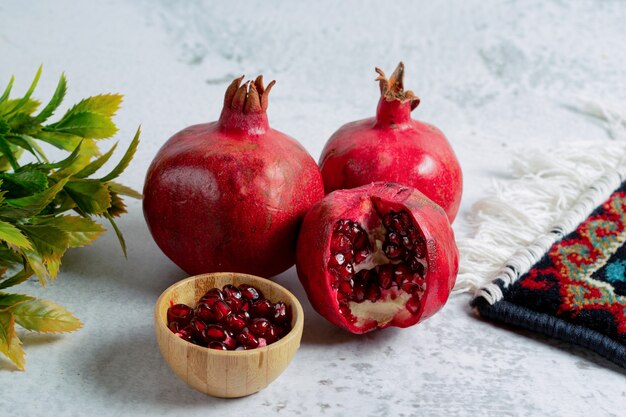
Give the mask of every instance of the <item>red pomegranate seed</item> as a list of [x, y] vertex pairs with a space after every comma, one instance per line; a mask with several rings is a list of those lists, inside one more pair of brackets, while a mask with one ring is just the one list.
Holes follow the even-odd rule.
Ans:
[[176, 334], [181, 338], [184, 340], [191, 342], [193, 338], [193, 334], [194, 330], [192, 326], [189, 325], [184, 328], [179, 330]]
[[202, 320], [206, 322], [213, 321], [214, 319], [214, 313], [210, 305], [205, 302], [199, 303], [195, 310], [195, 316]]
[[237, 347], [237, 343], [232, 333], [228, 331], [226, 331], [226, 338], [222, 342], [226, 347], [229, 350], [233, 350]]
[[408, 280], [412, 279], [412, 272], [410, 268], [406, 265], [404, 264], [399, 264], [395, 266], [394, 275], [394, 280], [399, 286], [401, 285]]
[[396, 246], [400, 246], [402, 241], [402, 237], [399, 234], [392, 232], [387, 235], [387, 241], [391, 244]]
[[402, 284], [402, 290], [410, 294], [412, 294], [420, 288], [418, 284], [409, 281]]
[[400, 258], [402, 254], [402, 249], [398, 246], [391, 244], [387, 244], [387, 243], [383, 245], [383, 250], [388, 259], [395, 260]]
[[221, 350], [228, 350], [226, 346], [225, 345], [221, 343], [216, 341], [212, 341], [206, 346], [210, 349]]
[[359, 251], [355, 254], [354, 259], [356, 263], [360, 263], [366, 260], [370, 253], [369, 249], [364, 249]]
[[378, 273], [379, 279], [380, 284], [383, 289], [388, 289], [392, 286], [393, 282], [394, 275], [393, 266], [390, 264], [380, 265]]
[[353, 290], [353, 280], [351, 279], [347, 281], [341, 281], [339, 285], [339, 290], [342, 295], [349, 296], [352, 294]]
[[220, 300], [224, 298], [223, 294], [221, 290], [217, 288], [213, 288], [208, 291], [200, 298], [199, 302], [204, 302], [210, 300], [211, 300], [210, 304], [218, 300]]
[[173, 322], [169, 323], [168, 327], [172, 332], [176, 333], [180, 330], [179, 326], [177, 322]]
[[283, 302], [279, 302], [274, 304], [273, 309], [273, 314], [272, 321], [277, 324], [282, 325], [291, 323], [291, 312], [289, 307]]
[[238, 343], [245, 346], [249, 348], [257, 348], [259, 343], [258, 340], [252, 333], [248, 328], [244, 328], [238, 335], [237, 333], [236, 339]]
[[247, 303], [247, 301], [243, 299], [239, 298], [229, 297], [224, 300], [224, 301], [231, 309], [232, 312], [236, 312], [240, 311], [244, 304], [245, 303]]
[[332, 267], [337, 267], [343, 265], [346, 260], [344, 254], [340, 253], [336, 253], [335, 256], [331, 257], [329, 264]]
[[276, 326], [270, 325], [264, 336], [267, 342], [267, 344], [269, 344], [273, 343], [279, 339], [279, 334]]
[[245, 313], [238, 313], [231, 314], [226, 317], [225, 322], [226, 326], [233, 332], [238, 332], [246, 326], [248, 321], [244, 314]]
[[273, 313], [272, 304], [266, 299], [261, 299], [251, 305], [250, 310], [250, 316], [254, 318], [270, 318]]
[[221, 300], [214, 303], [212, 307], [213, 314], [216, 321], [220, 321], [224, 319], [230, 314], [232, 310], [230, 306], [224, 301]]
[[364, 301], [366, 295], [365, 291], [366, 291], [364, 284], [361, 282], [356, 282], [353, 288], [353, 293], [352, 298], [354, 302], [360, 303]]
[[262, 318], [256, 318], [251, 320], [249, 326], [248, 326], [250, 330], [254, 335], [258, 337], [262, 337], [265, 335], [271, 324], [270, 324], [269, 320]]
[[187, 326], [190, 322], [194, 315], [194, 311], [188, 306], [184, 304], [176, 304], [169, 307], [167, 311], [167, 319], [168, 325], [173, 322], [176, 322], [180, 328]]
[[377, 283], [373, 283], [371, 284], [370, 284], [367, 290], [366, 297], [366, 299], [372, 302], [376, 302], [381, 296], [381, 292], [380, 288]]
[[354, 238], [353, 243], [353, 247], [357, 249], [361, 249], [366, 248], [369, 246], [369, 240], [367, 234], [363, 231], [359, 230], [355, 237]]
[[405, 305], [405, 307], [411, 314], [415, 314], [419, 312], [420, 306], [421, 305], [420, 301], [418, 297], [413, 296], [413, 297], [409, 299]]
[[246, 284], [240, 284], [238, 288], [240, 290], [242, 297], [250, 301], [256, 301], [261, 298], [263, 298], [263, 295], [260, 290], [256, 289], [256, 288]]
[[226, 339], [226, 331], [222, 325], [216, 324], [207, 325], [202, 334], [203, 338], [208, 341], [217, 341], [221, 342]]
[[331, 242], [331, 248], [333, 252], [344, 253], [348, 252], [352, 250], [352, 244], [349, 239], [349, 238], [342, 234], [338, 234], [333, 236], [333, 240]]
[[225, 299], [228, 298], [232, 298], [241, 299], [242, 295], [239, 289], [233, 285], [229, 284], [226, 284], [222, 289], [223, 294]]

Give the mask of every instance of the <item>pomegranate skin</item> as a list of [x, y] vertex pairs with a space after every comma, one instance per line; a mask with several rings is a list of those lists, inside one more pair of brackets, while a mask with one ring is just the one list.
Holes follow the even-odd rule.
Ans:
[[[436, 313], [446, 302], [455, 282], [458, 270], [459, 256], [451, 226], [443, 209], [414, 188], [395, 183], [376, 182], [371, 184], [351, 189], [333, 191], [313, 206], [304, 219], [298, 240], [296, 265], [299, 278], [314, 309], [332, 323], [352, 333], [359, 334], [391, 326], [400, 327], [409, 327], [422, 321]], [[418, 225], [426, 244], [426, 259], [428, 266], [424, 278], [426, 282], [425, 290], [420, 299], [421, 305], [417, 314], [409, 314], [406, 310], [397, 312], [391, 321], [384, 323], [375, 323], [367, 322], [363, 325], [353, 323], [340, 313], [337, 298], [337, 288], [332, 288], [335, 279], [328, 267], [331, 254], [331, 240], [333, 229], [339, 220], [346, 219], [365, 225], [371, 223], [372, 207], [377, 204], [396, 210], [405, 210], [410, 213], [414, 221]]]
[[148, 170], [144, 187], [143, 211], [150, 231], [156, 243], [170, 259], [189, 274], [223, 271], [238, 272], [270, 277], [282, 272], [294, 264], [297, 235], [300, 224], [308, 209], [323, 196], [323, 184], [319, 170], [314, 160], [296, 140], [269, 127], [265, 110], [267, 106], [267, 95], [273, 83], [264, 90], [260, 76], [254, 83], [240, 85], [242, 78], [233, 81], [226, 94], [225, 105], [219, 121], [191, 126], [177, 133], [168, 140], [158, 152]]
[[324, 181], [326, 194], [338, 189], [352, 188], [378, 181], [398, 182], [416, 188], [444, 209], [451, 223], [454, 221], [460, 205], [462, 193], [462, 171], [454, 152], [443, 133], [434, 126], [412, 119], [410, 113], [419, 103], [419, 99], [410, 91], [403, 91], [402, 79], [404, 68], [402, 62], [388, 81], [380, 69], [381, 94], [376, 117], [369, 118], [346, 124], [332, 135], [322, 152], [319, 163]]

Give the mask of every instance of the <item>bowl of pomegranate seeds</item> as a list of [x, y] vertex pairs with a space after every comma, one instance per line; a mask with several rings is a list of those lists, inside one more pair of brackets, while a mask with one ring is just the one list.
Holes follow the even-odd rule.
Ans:
[[210, 273], [191, 277], [174, 284], [162, 293], [155, 306], [155, 326], [157, 341], [164, 358], [172, 370], [183, 380], [197, 390], [213, 396], [227, 398], [241, 397], [260, 391], [280, 375], [288, 365], [299, 347], [303, 328], [303, 310], [297, 298], [290, 292], [281, 286], [264, 278], [240, 273]]

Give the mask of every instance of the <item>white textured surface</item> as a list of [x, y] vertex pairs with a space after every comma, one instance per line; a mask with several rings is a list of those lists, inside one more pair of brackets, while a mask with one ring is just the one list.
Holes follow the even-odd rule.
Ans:
[[[454, 228], [463, 235], [463, 213], [483, 194], [493, 176], [505, 176], [511, 146], [548, 146], [562, 140], [604, 138], [607, 132], [595, 121], [568, 110], [565, 105], [581, 95], [626, 104], [626, 4], [618, 1], [554, 1], [498, 2], [493, 1], [397, 2], [393, 5], [376, 2], [284, 2], [277, 7], [261, 1], [212, 3], [151, 1], [129, 2], [114, 1], [56, 2], [5, 0], [0, 5], [0, 81], [6, 82], [11, 72], [17, 74], [17, 92], [25, 89], [40, 62], [46, 65], [38, 98], [52, 93], [58, 74], [65, 69], [71, 83], [67, 102], [109, 90], [126, 93], [125, 105], [117, 119], [122, 143], [128, 143], [137, 124], [143, 123], [142, 145], [133, 165], [122, 180], [140, 189], [147, 165], [163, 141], [185, 125], [217, 118], [227, 80], [243, 73], [279, 80], [271, 99], [269, 114], [272, 125], [299, 139], [316, 158], [328, 136], [342, 123], [373, 114], [378, 93], [373, 66], [390, 71], [401, 58], [407, 66], [407, 85], [423, 99], [414, 116], [438, 125], [449, 136], [463, 167], [466, 181], [461, 216]], [[42, 291], [34, 281], [20, 288], [57, 301], [79, 315], [86, 327], [74, 335], [48, 337], [22, 333], [28, 360], [26, 373], [13, 372], [0, 360], [0, 415], [112, 415], [400, 415], [621, 415], [626, 406], [625, 372], [593, 354], [526, 332], [514, 332], [472, 318], [464, 295], [452, 299], [441, 313], [419, 326], [405, 330], [392, 329], [363, 337], [350, 336], [332, 327], [312, 311], [292, 269], [277, 279], [302, 299], [307, 317], [302, 348], [287, 371], [266, 390], [245, 399], [224, 401], [197, 394], [177, 379], [163, 363], [153, 338], [152, 306], [160, 292], [184, 274], [161, 254], [146, 230], [139, 202], [130, 202], [129, 213], [119, 222], [128, 240], [129, 260], [125, 262], [112, 234], [107, 234], [91, 247], [67, 254], [57, 283]]]

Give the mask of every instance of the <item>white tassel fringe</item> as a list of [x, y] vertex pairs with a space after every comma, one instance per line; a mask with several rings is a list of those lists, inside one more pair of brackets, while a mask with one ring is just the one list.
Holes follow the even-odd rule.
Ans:
[[[591, 142], [569, 142], [549, 151], [542, 149], [535, 152], [525, 149], [523, 154], [516, 154], [511, 165], [515, 181], [495, 181], [493, 195], [478, 202], [472, 207], [468, 220], [474, 236], [457, 241], [461, 257], [460, 269], [454, 291], [458, 293], [471, 291], [482, 296], [491, 304], [503, 298], [500, 287], [492, 282], [497, 279], [503, 280], [505, 288], [523, 275], [545, 254], [552, 244], [571, 232], [598, 206], [604, 202], [626, 177], [626, 141], [598, 140]], [[623, 135], [624, 118], [591, 101], [586, 101], [576, 110], [604, 120], [613, 139]]]

